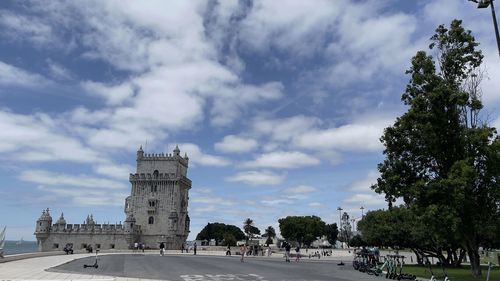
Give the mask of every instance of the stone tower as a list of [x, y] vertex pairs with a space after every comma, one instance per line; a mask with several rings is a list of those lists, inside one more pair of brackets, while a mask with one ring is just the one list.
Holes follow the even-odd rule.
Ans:
[[141, 226], [140, 242], [157, 248], [160, 243], [165, 243], [167, 249], [179, 249], [186, 240], [189, 233], [189, 226], [190, 222], [187, 210], [188, 204], [188, 193], [191, 186], [191, 180], [187, 179], [188, 160], [187, 154], [183, 158], [178, 147], [173, 150], [173, 154], [145, 154], [141, 147], [137, 152], [137, 166], [135, 174], [130, 174], [131, 194], [125, 201], [125, 212], [128, 220], [133, 220], [135, 224]]

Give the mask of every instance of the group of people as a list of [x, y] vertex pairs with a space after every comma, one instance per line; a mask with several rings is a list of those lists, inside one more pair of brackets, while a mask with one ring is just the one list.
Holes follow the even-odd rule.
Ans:
[[[165, 243], [161, 242], [159, 246], [160, 250], [160, 255], [163, 256], [164, 256], [165, 252]], [[185, 244], [182, 244], [181, 247], [181, 253], [183, 253], [185, 249], [186, 253], [190, 252], [189, 251], [189, 247], [186, 247]], [[196, 241], [192, 247], [194, 255], [198, 254], [197, 253], [197, 244]]]
[[[291, 244], [286, 241], [284, 241], [282, 245], [282, 246], [285, 250], [285, 262], [290, 262], [291, 252], [291, 248], [292, 248]], [[300, 255], [301, 257], [300, 251], [300, 247], [297, 245], [295, 249], [295, 255], [296, 255], [295, 260], [297, 263], [300, 259]]]
[[144, 243], [135, 242], [133, 246], [133, 251], [135, 252], [140, 251], [144, 252], [145, 248], [145, 247]]

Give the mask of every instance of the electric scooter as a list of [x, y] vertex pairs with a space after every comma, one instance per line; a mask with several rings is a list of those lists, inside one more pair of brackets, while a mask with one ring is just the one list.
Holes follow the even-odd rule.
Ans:
[[92, 265], [83, 265], [84, 268], [92, 267], [97, 269], [98, 268], [97, 257], [99, 250], [94, 251], [96, 252], [95, 259], [95, 263]]

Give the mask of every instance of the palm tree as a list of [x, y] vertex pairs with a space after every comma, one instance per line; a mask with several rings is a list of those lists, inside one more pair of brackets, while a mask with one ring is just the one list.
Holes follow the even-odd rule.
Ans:
[[254, 223], [252, 219], [248, 218], [244, 221], [244, 230], [246, 234], [246, 241], [248, 245], [248, 241], [252, 233], [251, 231]]
[[272, 238], [276, 237], [276, 232], [274, 228], [271, 226], [267, 226], [269, 227], [265, 229], [265, 234], [267, 237], [266, 244], [268, 245], [272, 243], [274, 243], [273, 242]]

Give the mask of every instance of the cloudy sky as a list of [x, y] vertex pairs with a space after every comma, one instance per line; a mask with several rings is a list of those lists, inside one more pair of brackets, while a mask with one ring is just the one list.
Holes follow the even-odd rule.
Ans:
[[318, 215], [328, 223], [338, 222], [338, 205], [355, 217], [361, 216], [360, 206], [373, 210], [385, 206], [383, 199], [368, 188], [378, 176], [376, 166], [383, 158], [379, 136], [405, 109], [399, 100], [409, 78], [404, 74], [414, 53], [427, 46], [437, 24], [449, 24], [453, 18], [463, 19], [465, 27], [472, 30], [485, 54], [484, 68], [488, 77], [483, 84], [484, 113], [488, 121], [500, 127], [500, 64], [489, 10], [478, 10], [473, 3], [463, 0], [283, 1], [0, 1], [0, 226], [8, 225], [7, 239], [33, 240], [34, 223], [44, 208], [51, 208], [54, 220], [63, 212], [69, 223], [82, 223], [87, 214], [93, 213], [97, 223], [124, 221], [123, 201], [130, 191], [129, 174], [135, 172], [135, 152], [141, 144], [148, 153], [171, 152], [176, 143], [190, 158], [189, 176], [194, 183], [190, 192], [191, 240], [208, 221], [240, 225], [249, 216], [261, 230], [270, 224], [277, 228], [277, 219], [289, 215]]

